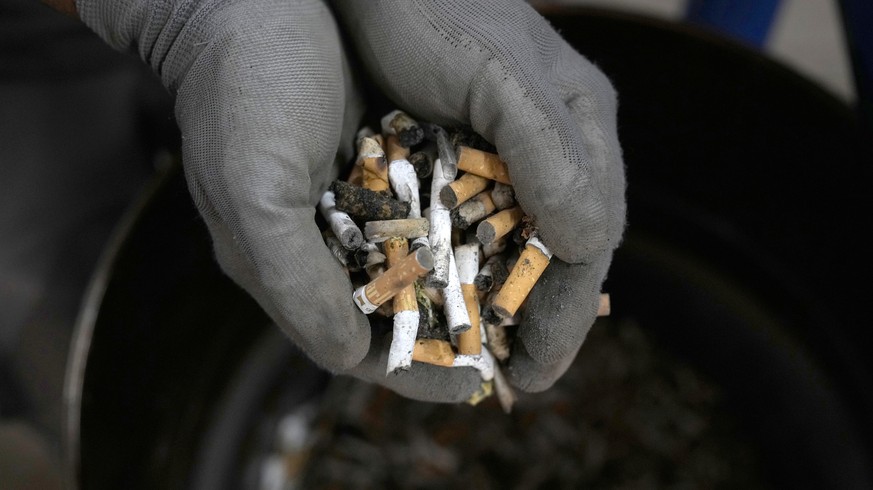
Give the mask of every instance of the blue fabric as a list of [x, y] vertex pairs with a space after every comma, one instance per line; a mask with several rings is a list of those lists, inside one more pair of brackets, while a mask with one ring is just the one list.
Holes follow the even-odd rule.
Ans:
[[685, 18], [692, 23], [712, 28], [731, 37], [738, 39], [757, 47], [763, 47], [781, 0], [689, 0]]

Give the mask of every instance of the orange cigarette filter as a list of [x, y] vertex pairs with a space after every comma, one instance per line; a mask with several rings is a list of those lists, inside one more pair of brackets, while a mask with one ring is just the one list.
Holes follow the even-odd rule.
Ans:
[[442, 189], [440, 196], [441, 200], [446, 207], [450, 209], [454, 208], [478, 194], [487, 188], [492, 181], [472, 173], [466, 173], [458, 179], [452, 182]]
[[515, 206], [496, 213], [479, 224], [477, 228], [477, 237], [482, 244], [489, 244], [506, 235], [522, 222], [524, 213], [520, 206]]
[[480, 323], [479, 304], [476, 286], [472, 284], [465, 284], [461, 283], [461, 288], [471, 323], [471, 328], [459, 334], [457, 338], [458, 350], [460, 354], [471, 355], [477, 355], [481, 354], [481, 342]]
[[359, 187], [363, 187], [363, 167], [359, 165], [353, 165], [347, 180], [347, 182], [351, 184]]
[[386, 141], [386, 153], [388, 157], [388, 162], [403, 159], [408, 159], [410, 152], [409, 148], [401, 146], [397, 135], [392, 134], [387, 136]]
[[458, 169], [505, 184], [511, 184], [508, 169], [505, 163], [495, 154], [478, 150], [464, 146], [460, 146], [458, 157]]
[[599, 298], [599, 302], [597, 314], [598, 317], [605, 316], [609, 316], [611, 312], [611, 306], [610, 295], [607, 293], [602, 293]]
[[[394, 237], [387, 240], [383, 246], [389, 268], [399, 262], [408, 255], [408, 243], [407, 239]], [[416, 298], [414, 285], [410, 284], [404, 288], [393, 297], [393, 312], [404, 311], [417, 311], [418, 308]]]
[[412, 360], [439, 366], [452, 367], [454, 363], [454, 353], [452, 349], [451, 344], [447, 341], [435, 339], [418, 339], [414, 345]]
[[496, 296], [492, 304], [493, 310], [503, 318], [514, 316], [550, 262], [550, 254], [544, 246], [540, 249], [541, 242], [533, 236], [526, 245], [524, 250], [516, 262], [505, 283]]
[[361, 159], [363, 173], [362, 186], [367, 189], [378, 192], [385, 191], [390, 189], [388, 178], [388, 168], [386, 160], [383, 156], [368, 156]]
[[417, 279], [427, 274], [433, 267], [433, 256], [428, 248], [419, 248], [402, 259], [392, 266], [383, 274], [355, 291], [353, 295], [354, 301], [365, 314], [371, 313]]

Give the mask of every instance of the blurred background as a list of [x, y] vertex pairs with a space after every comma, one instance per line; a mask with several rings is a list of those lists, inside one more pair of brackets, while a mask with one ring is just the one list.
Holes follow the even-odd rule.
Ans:
[[[85, 347], [72, 345], [75, 325], [98, 315], [99, 304], [86, 299], [89, 282], [101, 278], [98, 266], [102, 254], [130, 233], [130, 211], [144, 193], [155, 193], [155, 181], [173, 170], [172, 155], [178, 144], [171, 99], [153, 75], [135, 56], [113, 52], [85, 27], [32, 0], [8, 0], [0, 6], [0, 488], [60, 488], [64, 475], [76, 474], [68, 454], [79, 441], [69, 439], [70, 415], [63, 401], [72, 353]], [[641, 25], [674, 26], [707, 35], [706, 41], [718, 46], [721, 38], [733, 49], [756, 52], [798, 75], [814, 88], [816, 103], [832, 107], [855, 125], [866, 101], [863, 70], [853, 69], [853, 61], [865, 60], [858, 36], [849, 36], [864, 23], [862, 2], [781, 0], [751, 2], [672, 0], [532, 1], [535, 6], [560, 18], [560, 9], [581, 7], [626, 17]], [[618, 348], [608, 339], [597, 344], [617, 351], [616, 358], [640, 359], [639, 349], [655, 340], [639, 340], [639, 327], [620, 320], [614, 329], [631, 343]], [[587, 369], [605, 369], [604, 365], [592, 365]], [[634, 186], [632, 166], [628, 181]], [[759, 110], [768, 111], [765, 100]], [[626, 148], [630, 159], [635, 149]], [[652, 73], [639, 73], [640, 80]]]

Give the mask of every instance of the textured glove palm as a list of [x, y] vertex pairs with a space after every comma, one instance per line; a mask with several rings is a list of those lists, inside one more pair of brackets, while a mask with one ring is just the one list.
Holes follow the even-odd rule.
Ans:
[[[349, 282], [324, 246], [314, 220], [314, 202], [350, 155], [352, 135], [362, 113], [332, 15], [321, 1], [261, 0], [242, 1], [77, 0], [81, 18], [116, 49], [135, 47], [176, 95], [176, 114], [182, 134], [185, 173], [192, 196], [212, 234], [216, 255], [224, 270], [253, 296], [291, 339], [321, 366], [389, 386], [405, 396], [432, 401], [462, 401], [479, 385], [475, 371], [418, 365], [402, 376], [384, 377], [387, 339], [371, 339], [368, 321], [351, 303]], [[556, 259], [532, 294], [511, 368], [511, 378], [525, 390], [548, 388], [572, 360], [594, 319], [599, 289], [622, 231], [624, 217], [623, 172], [615, 130], [615, 95], [603, 75], [569, 47], [535, 12], [522, 2], [347, 2], [335, 5], [373, 76], [397, 103], [436, 123], [467, 123], [495, 144], [508, 163], [520, 202], [536, 219], [545, 241], [565, 263]]]

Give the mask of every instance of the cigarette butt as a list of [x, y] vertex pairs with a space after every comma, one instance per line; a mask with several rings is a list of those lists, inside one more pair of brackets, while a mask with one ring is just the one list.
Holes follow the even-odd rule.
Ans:
[[435, 158], [433, 149], [427, 149], [410, 154], [408, 160], [413, 166], [417, 175], [421, 179], [423, 179], [431, 176]]
[[492, 395], [494, 391], [493, 384], [493, 380], [485, 381], [483, 380], [478, 390], [473, 393], [466, 401], [466, 403], [472, 406], [476, 406], [484, 400], [488, 398]]
[[488, 355], [486, 350], [480, 355], [469, 355], [459, 354], [455, 356], [453, 363], [453, 367], [472, 367], [478, 370], [482, 379], [486, 381], [493, 379], [494, 375], [494, 364], [493, 359]]
[[609, 316], [611, 312], [611, 308], [610, 295], [607, 293], [601, 293], [599, 297], [599, 304], [597, 314], [598, 317], [605, 316]]
[[477, 237], [482, 244], [491, 244], [493, 241], [506, 235], [521, 223], [524, 214], [520, 206], [516, 206], [503, 210], [489, 217], [481, 222], [477, 228]]
[[398, 138], [399, 144], [407, 148], [415, 145], [421, 142], [424, 138], [424, 131], [417, 122], [404, 112], [400, 111], [396, 111], [395, 115], [390, 120], [389, 125]]
[[504, 184], [500, 182], [496, 182], [491, 192], [491, 196], [497, 210], [501, 210], [509, 208], [515, 205], [514, 188], [510, 185]]
[[409, 203], [410, 207], [409, 218], [420, 218], [421, 214], [419, 180], [414, 168], [407, 160], [402, 158], [391, 160], [389, 164], [389, 181], [394, 192], [398, 200]]
[[528, 241], [523, 252], [513, 267], [509, 276], [492, 303], [493, 310], [503, 318], [514, 316], [548, 265], [552, 254], [537, 237], [531, 237]]
[[457, 157], [454, 146], [449, 141], [446, 132], [440, 128], [440, 129], [436, 134], [437, 145], [439, 158], [437, 163], [441, 165], [444, 176], [450, 181], [454, 180], [456, 178], [458, 167]]
[[374, 130], [369, 126], [364, 126], [356, 132], [355, 140], [359, 148], [360, 142], [363, 138], [368, 137], [373, 137], [375, 134]]
[[510, 352], [509, 339], [506, 333], [505, 327], [489, 323], [485, 323], [485, 328], [488, 348], [497, 360], [504, 361], [509, 358]]
[[497, 255], [493, 255], [487, 259], [485, 264], [476, 275], [473, 282], [477, 290], [486, 292], [493, 290], [499, 290], [505, 281], [509, 273], [505, 262], [501, 256]]
[[482, 348], [480, 330], [479, 305], [478, 298], [474, 284], [465, 284], [461, 283], [461, 288], [470, 320], [471, 328], [457, 336], [458, 352], [465, 355], [479, 355]]
[[505, 413], [510, 413], [517, 398], [509, 382], [505, 378], [500, 367], [497, 363], [494, 363], [494, 376], [493, 380], [494, 384], [494, 390], [500, 404]]
[[[393, 297], [393, 311], [394, 315], [393, 334], [387, 365], [387, 374], [406, 369], [411, 365], [413, 348], [419, 321], [419, 312], [414, 284], [409, 284]], [[408, 248], [408, 241], [404, 238], [392, 238], [385, 241], [383, 245], [388, 265], [392, 266], [398, 263], [407, 256]]]
[[361, 187], [363, 184], [363, 167], [359, 165], [353, 165], [346, 181], [351, 184], [355, 186]]
[[450, 343], [447, 341], [435, 339], [417, 339], [414, 346], [412, 360], [422, 362], [439, 366], [450, 367], [454, 366], [454, 360], [455, 356]]
[[444, 306], [444, 297], [441, 289], [426, 286], [420, 289], [424, 296], [436, 306]]
[[386, 270], [384, 274], [356, 290], [353, 295], [354, 301], [365, 314], [371, 313], [407, 286], [411, 285], [416, 279], [423, 276], [433, 268], [433, 258], [429, 249], [421, 248], [408, 255]]
[[357, 139], [357, 164], [360, 165], [363, 158], [368, 157], [375, 157], [379, 156], [384, 157], [384, 151], [382, 145], [381, 136], [374, 134], [371, 129], [368, 134], [358, 133], [363, 135]]
[[449, 278], [449, 257], [452, 253], [451, 244], [451, 218], [448, 210], [439, 199], [441, 189], [451, 181], [444, 176], [441, 166], [436, 162], [433, 171], [433, 176], [431, 188], [430, 216], [429, 243], [434, 256], [434, 268], [427, 280], [429, 286], [443, 288], [447, 286]]
[[495, 207], [489, 192], [481, 192], [475, 196], [451, 211], [451, 215], [452, 225], [458, 228], [464, 229], [468, 228], [471, 224], [484, 218], [494, 211]]
[[378, 192], [382, 192], [389, 191], [390, 188], [388, 176], [388, 168], [386, 160], [384, 156], [368, 156], [362, 158], [362, 184], [363, 188]]
[[463, 203], [487, 188], [491, 182], [490, 180], [470, 173], [467, 173], [443, 188], [440, 195], [442, 202], [447, 208], [452, 209]]
[[457, 161], [458, 169], [484, 177], [505, 184], [511, 184], [508, 169], [505, 163], [501, 161], [498, 155], [478, 150], [465, 146], [460, 146]]
[[455, 335], [470, 329], [471, 325], [469, 316], [467, 312], [467, 306], [462, 292], [456, 263], [454, 254], [450, 251], [450, 259], [449, 276], [447, 285], [443, 291], [445, 301], [444, 310], [448, 327], [449, 333]]
[[383, 220], [371, 221], [365, 222], [364, 236], [370, 241], [376, 243], [382, 242], [392, 237], [413, 238], [428, 236], [429, 226], [428, 220], [424, 218]]
[[[383, 245], [388, 266], [392, 267], [408, 256], [408, 241], [404, 238], [395, 238], [387, 239]], [[393, 299], [394, 312], [405, 311], [418, 311], [414, 285], [410, 284], [395, 295]]]
[[389, 162], [397, 160], [406, 160], [410, 154], [409, 148], [401, 145], [397, 135], [391, 134], [386, 137], [386, 152]]
[[328, 222], [333, 233], [344, 247], [349, 250], [354, 250], [360, 247], [364, 241], [361, 231], [348, 214], [337, 209], [334, 192], [328, 190], [322, 196], [318, 205], [319, 210], [324, 217]]
[[322, 235], [326, 245], [332, 254], [343, 267], [347, 267], [351, 264], [353, 264], [353, 260], [350, 260], [353, 253], [344, 247], [340, 241], [331, 230], [325, 230]]
[[457, 336], [458, 350], [460, 354], [469, 355], [479, 355], [481, 351], [481, 340], [479, 306], [478, 298], [475, 286], [473, 284], [478, 269], [479, 259], [479, 244], [468, 244], [455, 247], [454, 253], [462, 295], [471, 327]]
[[329, 189], [335, 193], [336, 208], [347, 213], [350, 217], [364, 222], [376, 220], [402, 219], [407, 218], [411, 208], [409, 203], [399, 201], [384, 194], [360, 187], [354, 186], [346, 182], [336, 180], [331, 185]]
[[508, 243], [505, 238], [496, 239], [496, 240], [489, 244], [482, 244], [483, 257], [487, 259], [495, 255], [500, 254], [505, 251]]

